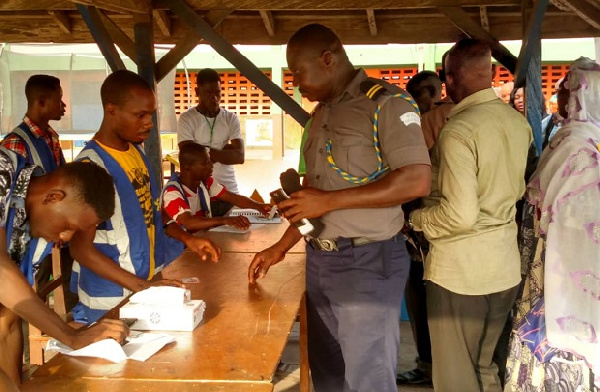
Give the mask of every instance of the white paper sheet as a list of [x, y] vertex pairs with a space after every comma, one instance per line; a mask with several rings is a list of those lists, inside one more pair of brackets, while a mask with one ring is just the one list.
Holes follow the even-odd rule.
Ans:
[[166, 334], [146, 333], [132, 332], [125, 345], [121, 346], [118, 342], [113, 339], [107, 339], [93, 343], [81, 349], [74, 350], [55, 339], [50, 339], [47, 344], [46, 350], [53, 351], [57, 351], [63, 354], [72, 356], [93, 357], [102, 358], [115, 363], [121, 362], [127, 359], [131, 359], [139, 361], [145, 361], [167, 344], [176, 340], [173, 336]]
[[234, 233], [235, 234], [245, 234], [250, 232], [256, 225], [251, 225], [249, 229], [245, 230], [243, 230], [233, 227], [225, 225], [221, 225], [210, 229], [209, 231], [214, 232]]

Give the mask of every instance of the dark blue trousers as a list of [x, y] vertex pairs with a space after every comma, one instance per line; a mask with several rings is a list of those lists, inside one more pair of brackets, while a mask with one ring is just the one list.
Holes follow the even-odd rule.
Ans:
[[397, 236], [389, 240], [353, 247], [350, 240], [341, 239], [338, 244], [339, 252], [322, 252], [307, 245], [306, 289], [307, 297], [308, 349], [313, 384], [316, 392], [397, 392], [396, 379], [399, 339], [399, 315], [403, 292], [409, 272], [410, 262], [402, 236]]

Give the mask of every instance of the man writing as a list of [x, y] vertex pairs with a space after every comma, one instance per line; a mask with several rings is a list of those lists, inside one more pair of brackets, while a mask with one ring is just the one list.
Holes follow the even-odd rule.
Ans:
[[[303, 153], [306, 161], [306, 180], [308, 187], [293, 193], [291, 198], [277, 205], [292, 224], [304, 218], [320, 218], [325, 227], [318, 238], [312, 238], [307, 245], [306, 281], [309, 357], [315, 391], [337, 391], [386, 392], [397, 391], [395, 379], [399, 342], [399, 310], [410, 263], [403, 238], [397, 234], [402, 226], [403, 216], [400, 204], [429, 193], [429, 158], [420, 127], [414, 101], [403, 91], [378, 80], [369, 79], [363, 70], [356, 70], [350, 62], [338, 37], [326, 27], [316, 23], [302, 28], [291, 37], [287, 46], [287, 62], [302, 95], [312, 101], [318, 101]], [[297, 228], [291, 225], [278, 242], [255, 256], [249, 268], [249, 283], [264, 277], [271, 266], [283, 260], [287, 251], [302, 238]], [[373, 116], [379, 104], [378, 137], [373, 136]]]
[[[132, 292], [146, 289], [151, 285], [150, 280], [164, 267], [179, 255], [174, 248], [168, 247], [165, 232], [201, 255], [201, 259], [218, 261], [219, 251], [209, 240], [192, 236], [176, 225], [168, 225], [164, 229], [160, 206], [160, 185], [155, 183], [146, 158], [139, 145], [147, 139], [153, 126], [152, 114], [156, 109], [156, 100], [154, 92], [141, 76], [126, 70], [119, 70], [108, 76], [101, 87], [101, 94], [104, 116], [99, 130], [78, 156], [78, 160], [90, 160], [105, 168], [113, 176], [116, 191], [115, 212], [111, 218], [97, 227], [76, 233], [70, 244], [72, 254], [76, 262], [73, 270], [72, 287], [78, 291], [80, 301], [73, 310], [75, 321], [92, 322], [117, 305]], [[151, 284], [181, 285], [178, 281], [159, 280]]]
[[32, 268], [32, 257], [35, 250], [30, 245], [31, 238], [43, 238], [49, 242], [67, 242], [78, 231], [91, 229], [97, 224], [111, 216], [114, 210], [114, 190], [110, 176], [102, 169], [90, 163], [73, 163], [65, 165], [53, 172], [42, 176], [34, 166], [26, 166], [24, 159], [5, 149], [0, 147], [0, 277], [3, 287], [0, 293], [0, 371], [7, 377], [0, 376], [0, 386], [3, 380], [7, 391], [10, 383], [19, 385], [23, 351], [23, 340], [20, 317], [73, 348], [80, 348], [104, 338], [113, 338], [120, 342], [128, 335], [128, 329], [122, 322], [115, 320], [104, 320], [92, 327], [76, 330], [67, 325], [56, 313], [44, 304], [31, 288], [32, 281], [27, 281], [19, 269], [28, 270]]

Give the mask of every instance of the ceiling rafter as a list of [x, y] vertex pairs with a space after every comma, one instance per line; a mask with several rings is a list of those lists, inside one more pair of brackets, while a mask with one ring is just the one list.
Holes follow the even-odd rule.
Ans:
[[271, 11], [267, 10], [259, 10], [260, 15], [262, 19], [269, 37], [274, 37], [275, 35], [275, 25], [273, 16]]
[[170, 19], [167, 13], [167, 11], [163, 10], [153, 10], [153, 15], [160, 30], [162, 34], [166, 37], [170, 37], [172, 32], [172, 24]]
[[481, 27], [485, 30], [489, 32], [490, 28], [489, 24], [489, 20], [487, 11], [487, 7], [483, 6], [481, 7], [480, 8], [480, 17]]
[[589, 24], [595, 28], [600, 30], [600, 9], [591, 5], [591, 4], [584, 0], [554, 0], [553, 3], [560, 7], [563, 6], [571, 10], [582, 19]]
[[377, 36], [378, 31], [377, 26], [374, 9], [370, 8], [366, 10], [367, 18], [369, 29], [370, 34], [374, 37]]
[[152, 0], [70, 0], [74, 3], [89, 6], [93, 6], [99, 9], [118, 12], [123, 12], [140, 13], [144, 14], [149, 13], [152, 9]]
[[67, 34], [71, 34], [72, 30], [72, 23], [66, 11], [49, 10], [47, 14], [51, 15], [54, 20], [62, 31]]

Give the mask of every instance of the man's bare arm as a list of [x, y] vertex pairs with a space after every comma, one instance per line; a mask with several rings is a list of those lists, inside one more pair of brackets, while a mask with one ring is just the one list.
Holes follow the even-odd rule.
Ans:
[[233, 139], [221, 150], [210, 148], [210, 156], [213, 161], [229, 165], [239, 164], [243, 164], [245, 160], [245, 155], [244, 144], [242, 139]]
[[74, 348], [79, 348], [98, 340], [109, 337], [121, 342], [127, 336], [128, 330], [120, 321], [112, 320], [99, 323], [99, 327], [87, 329], [85, 333], [74, 329], [68, 325], [38, 297], [21, 272], [7, 254], [6, 235], [5, 229], [1, 228], [0, 233], [0, 279], [3, 283], [3, 288], [0, 292], [0, 302], [15, 313], [47, 334]]
[[70, 251], [72, 256], [75, 260], [101, 277], [116, 283], [129, 290], [136, 292], [150, 287], [150, 283], [123, 269], [111, 259], [98, 250], [93, 243], [95, 235], [95, 229], [84, 231], [79, 231], [75, 233], [70, 242]]

